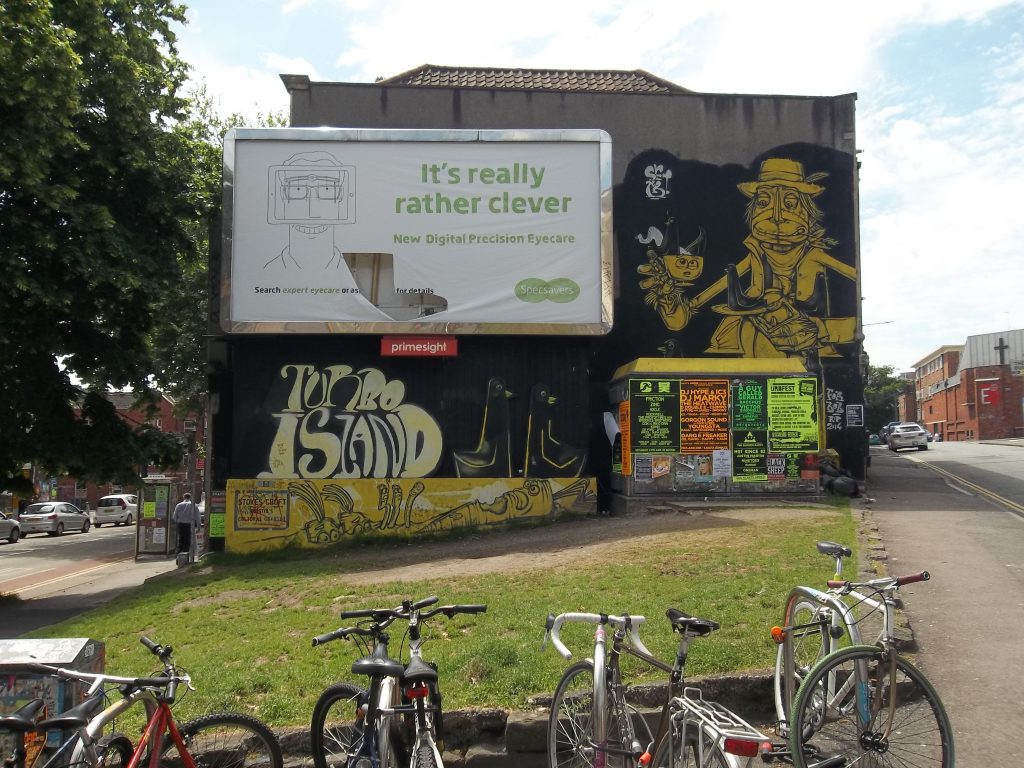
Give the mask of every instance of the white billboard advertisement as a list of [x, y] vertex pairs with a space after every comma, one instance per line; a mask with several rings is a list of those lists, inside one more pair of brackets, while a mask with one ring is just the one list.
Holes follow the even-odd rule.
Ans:
[[222, 273], [222, 327], [229, 333], [477, 333], [604, 334], [611, 328], [611, 151], [609, 134], [595, 130], [541, 131], [446, 131], [314, 129], [234, 129], [225, 141], [225, 218]]

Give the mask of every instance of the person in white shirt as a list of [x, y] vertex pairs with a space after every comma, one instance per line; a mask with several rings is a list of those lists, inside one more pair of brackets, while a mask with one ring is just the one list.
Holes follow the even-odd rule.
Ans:
[[194, 530], [201, 524], [200, 515], [197, 505], [192, 502], [191, 494], [187, 492], [183, 494], [182, 501], [177, 504], [172, 513], [172, 520], [177, 526], [177, 553], [190, 552]]

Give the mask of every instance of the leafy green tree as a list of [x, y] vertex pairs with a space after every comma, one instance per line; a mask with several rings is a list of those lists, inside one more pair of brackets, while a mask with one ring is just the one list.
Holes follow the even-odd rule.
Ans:
[[867, 409], [867, 427], [870, 432], [877, 433], [883, 426], [896, 418], [896, 409], [899, 395], [905, 390], [908, 382], [896, 375], [893, 366], [882, 366], [878, 367], [869, 365], [865, 385], [864, 392]]
[[[230, 128], [247, 126], [247, 119], [236, 113], [224, 117], [219, 114], [202, 84], [190, 97], [186, 115], [174, 129], [193, 149], [187, 157], [180, 158], [178, 172], [189, 178], [200, 216], [187, 223], [191, 247], [179, 256], [180, 282], [156, 298], [154, 308], [155, 320], [150, 339], [154, 360], [154, 377], [160, 387], [174, 397], [176, 414], [201, 413], [205, 406], [206, 384], [206, 342], [209, 294], [207, 255], [210, 251], [211, 224], [220, 219], [222, 211], [222, 162], [224, 136]], [[281, 127], [287, 125], [287, 117], [281, 113], [257, 113], [255, 123], [262, 127]]]
[[191, 165], [196, 142], [179, 125], [186, 103], [179, 93], [188, 70], [178, 57], [171, 23], [184, 23], [184, 6], [167, 0], [14, 0], [0, 7], [0, 283], [0, 487], [18, 488], [23, 462], [34, 461], [50, 469], [102, 481], [131, 479], [132, 470], [142, 462], [174, 463], [181, 450], [172, 436], [128, 428], [101, 393], [108, 387], [133, 389], [143, 401], [154, 399], [152, 334], [158, 323], [154, 310], [189, 277], [182, 268], [200, 264], [195, 225], [209, 214], [205, 190], [195, 188]]

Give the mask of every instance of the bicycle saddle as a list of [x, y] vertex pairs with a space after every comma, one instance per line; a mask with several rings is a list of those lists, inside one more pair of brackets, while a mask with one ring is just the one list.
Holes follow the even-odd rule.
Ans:
[[692, 616], [674, 608], [669, 608], [665, 614], [670, 621], [674, 631], [679, 631], [702, 637], [706, 636], [720, 627], [719, 623], [709, 620]]
[[834, 542], [826, 541], [820, 541], [815, 543], [817, 550], [822, 554], [834, 557], [839, 556], [848, 557], [852, 556], [852, 550], [848, 547]]
[[44, 700], [36, 698], [30, 701], [12, 713], [0, 716], [0, 731], [10, 731], [24, 733], [37, 729], [36, 717], [45, 705]]
[[404, 671], [403, 677], [405, 681], [410, 683], [421, 682], [432, 682], [438, 680], [438, 674], [436, 669], [433, 665], [418, 658], [413, 658]]
[[353, 674], [372, 676], [380, 676], [399, 677], [403, 674], [404, 668], [403, 664], [399, 661], [389, 658], [384, 652], [375, 650], [372, 655], [358, 659], [352, 664], [351, 670]]
[[84, 727], [98, 710], [102, 708], [104, 700], [104, 693], [97, 693], [74, 707], [56, 716], [39, 721], [36, 725], [41, 730], [69, 730]]

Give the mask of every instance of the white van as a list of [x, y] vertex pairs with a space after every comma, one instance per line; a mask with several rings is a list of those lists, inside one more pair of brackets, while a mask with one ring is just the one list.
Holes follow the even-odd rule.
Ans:
[[96, 509], [91, 512], [92, 524], [98, 528], [104, 523], [113, 523], [117, 525], [133, 523], [137, 517], [137, 496], [132, 494], [115, 494], [101, 497]]

